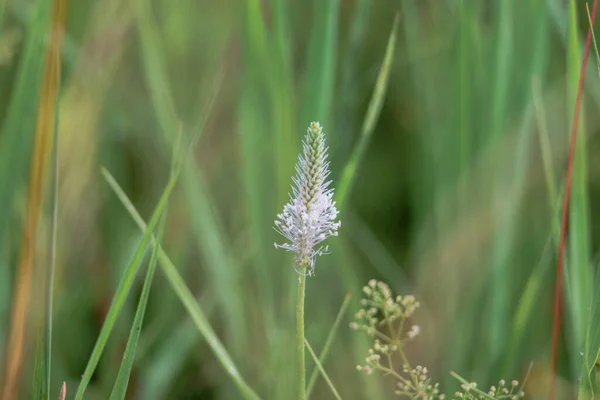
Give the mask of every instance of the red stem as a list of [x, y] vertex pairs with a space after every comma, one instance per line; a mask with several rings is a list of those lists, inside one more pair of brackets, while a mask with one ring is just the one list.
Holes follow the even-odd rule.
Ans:
[[565, 186], [560, 235], [555, 287], [551, 355], [551, 379], [549, 391], [549, 400], [554, 400], [555, 396], [556, 370], [558, 347], [558, 342], [560, 330], [561, 304], [561, 296], [563, 272], [564, 260], [564, 253], [568, 223], [569, 204], [571, 187], [573, 163], [579, 118], [583, 91], [585, 74], [592, 36], [592, 28], [595, 17], [598, 0], [594, 0], [591, 16], [591, 24], [588, 28], [586, 41], [579, 80], [570, 140], [569, 156], [565, 181]]

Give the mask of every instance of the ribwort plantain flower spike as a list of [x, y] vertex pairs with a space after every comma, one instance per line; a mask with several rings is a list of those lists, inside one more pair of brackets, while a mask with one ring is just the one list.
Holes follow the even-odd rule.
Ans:
[[296, 261], [301, 267], [301, 272], [309, 267], [307, 274], [311, 275], [314, 271], [316, 256], [328, 253], [328, 246], [318, 246], [321, 242], [330, 236], [337, 236], [337, 231], [342, 222], [336, 220], [339, 213], [333, 200], [334, 190], [330, 188], [331, 182], [326, 180], [330, 173], [324, 134], [322, 127], [318, 122], [311, 122], [303, 142], [303, 153], [299, 155], [299, 160], [295, 167], [296, 174], [293, 178], [292, 192], [289, 202], [285, 205], [282, 213], [277, 215], [274, 229], [289, 241], [283, 244], [275, 243], [275, 247], [294, 252]]

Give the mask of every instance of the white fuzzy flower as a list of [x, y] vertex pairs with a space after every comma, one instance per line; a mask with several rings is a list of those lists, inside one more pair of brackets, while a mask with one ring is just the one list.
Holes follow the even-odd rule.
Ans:
[[325, 181], [330, 173], [323, 130], [318, 122], [311, 122], [303, 142], [303, 154], [300, 154], [298, 162], [295, 167], [297, 173], [293, 180], [293, 195], [290, 195], [290, 201], [285, 205], [282, 213], [277, 215], [275, 223], [275, 230], [285, 237], [290, 242], [281, 244], [274, 243], [276, 248], [281, 248], [294, 252], [298, 263], [303, 269], [310, 266], [309, 275], [314, 269], [316, 255], [327, 254], [328, 246], [317, 246], [329, 236], [337, 236], [337, 231], [341, 224], [336, 218], [339, 213], [333, 200], [333, 189], [329, 187], [332, 181]]
[[413, 339], [419, 335], [420, 331], [420, 327], [417, 325], [413, 325], [408, 332], [407, 335], [409, 339]]

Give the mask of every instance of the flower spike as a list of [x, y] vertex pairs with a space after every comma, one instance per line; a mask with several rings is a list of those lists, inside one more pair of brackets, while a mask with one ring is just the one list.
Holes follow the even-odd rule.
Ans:
[[318, 122], [311, 122], [303, 142], [303, 151], [295, 167], [296, 174], [293, 178], [292, 192], [289, 202], [285, 205], [282, 213], [277, 215], [274, 229], [289, 241], [283, 244], [275, 243], [275, 247], [294, 252], [296, 260], [301, 268], [300, 272], [309, 267], [309, 276], [314, 272], [316, 256], [328, 253], [328, 246], [318, 246], [321, 242], [330, 236], [337, 236], [337, 231], [341, 224], [336, 218], [339, 213], [333, 200], [334, 191], [331, 187], [331, 181], [326, 180], [330, 173], [324, 134], [322, 127]]

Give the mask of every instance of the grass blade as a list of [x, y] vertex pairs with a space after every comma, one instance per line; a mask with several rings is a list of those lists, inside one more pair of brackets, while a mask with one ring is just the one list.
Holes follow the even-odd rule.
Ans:
[[[214, 204], [206, 187], [205, 180], [196, 164], [191, 161], [184, 164], [182, 175], [182, 185], [191, 213], [191, 225], [199, 240], [211, 278], [219, 288], [216, 292], [221, 298], [219, 304], [226, 316], [226, 341], [233, 346], [236, 351], [242, 349], [246, 346], [244, 331], [245, 315], [241, 298], [231, 297], [228, 293], [241, 293], [238, 285], [242, 280], [241, 271], [230, 252], [217, 215], [214, 211], [218, 209]], [[168, 72], [162, 47], [162, 38], [152, 11], [150, 3], [146, 0], [138, 0], [137, 5], [139, 14], [138, 27], [142, 45], [142, 56], [146, 83], [151, 94], [151, 103], [156, 114], [163, 140], [168, 146], [172, 146], [173, 139], [171, 133], [178, 120], [176, 105], [169, 82]], [[207, 104], [200, 116], [196, 132], [201, 135], [220, 90], [223, 74], [219, 72], [214, 79]]]
[[[201, 333], [215, 354], [218, 360], [231, 377], [245, 399], [256, 400], [260, 399], [258, 396], [243, 379], [233, 361], [212, 328], [200, 306], [178, 272], [175, 266], [171, 262], [166, 262], [166, 254], [161, 261], [162, 269], [177, 295], [190, 315], [200, 333]], [[127, 196], [112, 176], [107, 170], [103, 169], [102, 174], [111, 188], [116, 194], [141, 230], [148, 232], [148, 228], [139, 214]], [[161, 249], [159, 253], [159, 259], [163, 253]]]
[[385, 96], [388, 81], [394, 54], [399, 16], [396, 15], [391, 33], [388, 40], [386, 51], [380, 71], [376, 83], [361, 130], [361, 136], [358, 144], [354, 149], [348, 161], [343, 170], [341, 179], [336, 192], [339, 209], [343, 211], [343, 206], [348, 197], [351, 187], [352, 181], [356, 173], [360, 161], [367, 149], [368, 143], [373, 131], [381, 110]]
[[34, 399], [39, 400], [45, 399], [48, 395], [48, 388], [46, 384], [46, 364], [47, 360], [45, 355], [44, 331], [42, 325], [38, 330], [36, 342], [36, 346], [33, 376], [33, 393]]
[[142, 292], [131, 329], [123, 358], [110, 398], [110, 400], [124, 399], [127, 391], [129, 379], [135, 358], [136, 349], [143, 323], [144, 317], [157, 262], [158, 251], [163, 237], [167, 211], [165, 207], [165, 213], [162, 217], [157, 229], [156, 243], [153, 248], [145, 280], [143, 286]]
[[[36, 118], [38, 97], [40, 92], [46, 45], [46, 37], [49, 26], [52, 5], [50, 1], [35, 1], [33, 16], [28, 26], [24, 47], [12, 93], [0, 135], [0, 182], [4, 188], [0, 192], [0, 210], [12, 210], [12, 197], [25, 179], [29, 167], [27, 163], [30, 157]], [[11, 212], [4, 211], [0, 216], [0, 235], [3, 235]]]
[[[359, 106], [359, 100], [362, 96], [362, 92], [356, 83], [361, 77], [359, 70], [360, 59], [363, 58], [368, 47], [365, 39], [367, 36], [369, 20], [375, 5], [373, 1], [368, 0], [357, 1], [348, 35], [348, 42], [344, 51], [345, 55], [340, 65], [341, 72], [339, 94], [339, 109], [335, 127], [338, 132], [351, 132], [359, 126], [360, 113], [358, 112]], [[337, 147], [333, 142], [331, 145], [333, 153], [332, 157], [337, 159], [337, 154], [345, 154], [350, 151], [351, 141], [351, 135], [336, 138], [340, 143]]]
[[314, 352], [312, 348], [308, 342], [305, 337], [304, 341], [306, 346], [306, 347], [313, 358], [316, 364], [319, 371], [320, 371], [331, 390], [333, 394], [336, 399], [341, 400], [341, 398], [337, 391], [321, 364], [318, 358]]
[[[87, 365], [85, 369], [79, 386], [75, 396], [75, 400], [81, 400], [106, 344], [131, 287], [138, 270], [140, 266], [153, 232], [157, 225], [168, 203], [168, 200], [176, 184], [181, 171], [184, 160], [171, 175], [168, 182], [154, 211], [141, 239], [131, 260], [125, 269], [114, 296], [97, 340]], [[197, 141], [199, 134], [197, 131], [190, 141], [191, 145], [187, 147], [187, 153], [184, 157], [188, 156], [194, 148], [194, 145]]]
[[584, 375], [580, 381], [579, 387], [580, 399], [587, 399], [585, 398], [596, 399], [595, 390], [597, 385], [594, 383], [596, 374], [596, 364], [600, 358], [600, 326], [597, 321], [600, 321], [600, 292], [598, 289], [600, 282], [600, 273], [597, 272], [594, 282], [591, 306], [589, 308], [586, 331], [582, 370], [584, 371]]
[[[550, 399], [554, 399], [555, 393], [556, 369], [558, 354], [558, 341], [560, 330], [561, 301], [565, 246], [568, 220], [571, 220], [570, 239], [570, 255], [571, 255], [569, 276], [570, 286], [570, 307], [572, 312], [573, 326], [573, 342], [576, 348], [580, 347], [583, 343], [585, 325], [584, 323], [586, 316], [582, 316], [583, 311], [587, 309], [589, 302], [591, 280], [589, 279], [587, 221], [587, 207], [585, 165], [585, 149], [584, 138], [576, 141], [579, 128], [579, 122], [585, 74], [591, 41], [591, 25], [588, 31], [581, 68], [578, 79], [572, 71], [570, 81], [578, 80], [577, 92], [575, 97], [569, 96], [574, 106], [568, 163], [566, 174], [564, 195], [554, 297], [554, 304], [551, 357], [551, 380], [549, 389]], [[579, 62], [579, 53], [575, 48], [579, 46], [576, 25], [575, 3], [572, 1], [570, 6], [572, 39], [570, 49], [572, 50], [571, 63]], [[575, 178], [575, 186], [573, 186], [573, 208], [570, 210], [571, 183], [573, 174]], [[598, 0], [594, 0], [591, 21], [594, 22]]]
[[598, 71], [598, 75], [600, 78], [600, 54], [598, 50], [598, 47], [595, 35], [593, 28], [593, 24], [590, 12], [588, 3], [586, 1], [586, 14], [587, 12], [589, 26], [591, 30], [595, 53], [596, 59], [596, 66]]
[[[48, 167], [47, 162], [53, 138], [55, 150], [57, 145], [56, 138], [57, 104], [60, 76], [62, 40], [66, 17], [66, 0], [55, 0], [52, 7], [50, 39], [44, 52], [44, 70], [37, 116], [34, 150], [31, 165], [27, 204], [27, 212], [21, 250], [11, 324], [6, 367], [3, 382], [2, 399], [18, 398], [19, 383], [25, 338], [26, 318], [29, 310], [31, 276], [35, 254], [37, 231]], [[50, 262], [46, 269], [46, 313], [38, 339], [42, 342], [37, 346], [36, 367], [38, 379], [34, 381], [34, 395], [41, 399], [49, 399], [52, 308], [51, 297], [52, 293], [56, 232], [56, 214], [53, 210], [51, 238], [52, 248]], [[53, 155], [54, 170], [57, 170], [56, 151]], [[56, 181], [53, 187], [54, 204], [56, 199]]]
[[149, 223], [131, 260], [125, 270], [117, 288], [99, 335], [87, 365], [85, 369], [79, 386], [75, 396], [75, 400], [81, 400], [106, 344], [131, 287], [144, 255], [152, 233], [157, 224], [167, 204], [169, 198], [174, 188], [177, 179], [175, 177], [170, 179], [157, 205]]
[[[515, 228], [510, 217], [503, 213], [501, 217], [499, 212], [503, 209], [502, 196], [507, 189], [503, 183], [505, 171], [499, 170], [495, 173], [494, 194], [492, 201], [492, 207], [496, 217], [494, 223], [496, 231], [496, 238], [491, 253], [491, 281], [495, 283], [490, 286], [490, 302], [488, 314], [489, 318], [486, 324], [488, 338], [485, 345], [489, 347], [487, 356], [491, 362], [495, 362], [501, 354], [503, 342], [502, 328], [508, 324], [509, 312], [510, 273], [506, 267], [509, 263], [511, 240], [511, 230]], [[489, 127], [491, 134], [490, 141], [491, 145], [499, 142], [505, 133], [507, 111], [509, 107], [509, 98], [510, 78], [513, 70], [511, 61], [514, 53], [513, 29], [514, 11], [514, 1], [510, 0], [499, 3], [498, 29], [497, 34], [495, 71], [492, 92], [491, 121]], [[482, 372], [481, 377], [486, 376]]]
[[61, 73], [61, 51], [64, 33], [64, 26], [66, 22], [67, 4], [67, 0], [58, 0], [57, 20], [55, 23], [60, 25], [54, 27], [53, 32], [53, 58], [52, 62], [55, 69], [56, 89], [55, 97], [53, 139], [51, 161], [52, 165], [51, 184], [51, 208], [50, 241], [51, 245], [49, 266], [47, 270], [46, 281], [47, 286], [46, 291], [46, 312], [45, 316], [46, 336], [46, 399], [50, 399], [52, 354], [53, 310], [54, 286], [54, 281], [56, 266], [57, 242], [58, 204], [59, 170], [59, 113], [60, 105], [58, 89], [60, 87]]
[[[322, 351], [318, 358], [318, 362], [321, 364], [324, 364], [329, 352], [331, 346], [336, 335], [343, 317], [345, 314], [350, 302], [352, 296], [350, 292], [348, 292], [345, 297], [344, 301], [337, 315], [333, 325], [330, 331], [326, 340]], [[311, 393], [318, 377], [319, 371], [318, 366], [313, 372], [308, 383], [306, 391], [306, 399], [310, 398]]]
[[[548, 194], [550, 207], [553, 211], [552, 215], [556, 215], [554, 212], [556, 208], [556, 201], [558, 198], [558, 191], [556, 187], [556, 178], [555, 169], [552, 163], [552, 153], [550, 145], [545, 108], [542, 99], [539, 80], [535, 76], [532, 83], [533, 100], [536, 111], [537, 130], [539, 135], [540, 149]], [[558, 226], [554, 217], [553, 220], [553, 227], [556, 227], [557, 237], [558, 239]]]
[[306, 57], [307, 63], [305, 74], [304, 114], [301, 123], [306, 126], [311, 121], [320, 121], [324, 127], [330, 126], [332, 108], [334, 93], [337, 50], [336, 46], [338, 33], [339, 11], [339, 0], [313, 1], [314, 14], [308, 52]]
[[[158, 259], [158, 255], [162, 241], [167, 217], [168, 205], [158, 225], [156, 239], [152, 238], [154, 245], [151, 255], [145, 280], [143, 286], [142, 291], [126, 347], [113, 389], [111, 393], [110, 399], [123, 399], [125, 398], [133, 364], [135, 360], [136, 351], [143, 323], [147, 305]], [[180, 165], [177, 154], [180, 150], [182, 135], [182, 129], [180, 124], [173, 149], [173, 154], [170, 174], [172, 178]]]

